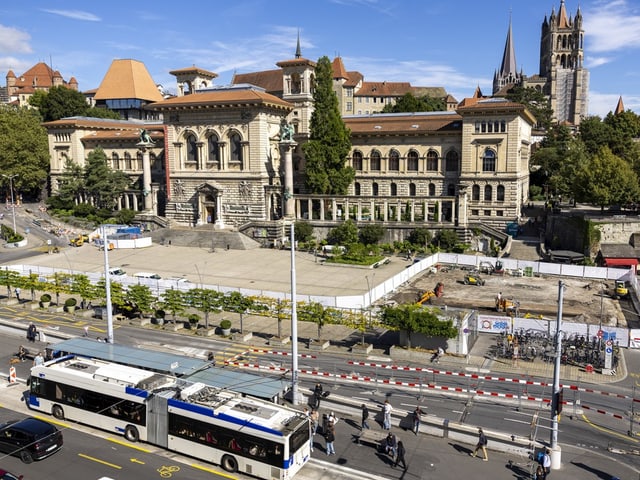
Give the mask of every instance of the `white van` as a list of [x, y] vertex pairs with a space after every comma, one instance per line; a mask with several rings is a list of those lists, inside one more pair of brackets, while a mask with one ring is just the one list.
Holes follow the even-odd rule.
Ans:
[[118, 277], [126, 276], [126, 272], [122, 269], [118, 267], [119, 268], [113, 268], [109, 270], [109, 275], [112, 276], [120, 276]]
[[133, 275], [135, 278], [148, 279], [153, 279], [157, 280], [161, 279], [161, 276], [155, 273], [147, 272], [138, 272]]

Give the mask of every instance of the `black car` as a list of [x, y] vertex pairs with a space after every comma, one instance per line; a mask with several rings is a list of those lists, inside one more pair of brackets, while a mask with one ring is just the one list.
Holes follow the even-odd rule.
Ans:
[[30, 417], [20, 420], [13, 420], [0, 425], [0, 451], [4, 453], [17, 456], [25, 463], [30, 463], [36, 460], [40, 460], [45, 458], [60, 450], [63, 444], [63, 437], [61, 432], [53, 425], [45, 421]]

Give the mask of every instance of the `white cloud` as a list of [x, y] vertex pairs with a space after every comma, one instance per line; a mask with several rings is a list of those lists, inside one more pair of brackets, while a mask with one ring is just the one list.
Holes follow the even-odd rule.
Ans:
[[20, 59], [13, 57], [0, 57], [0, 72], [8, 72], [8, 70], [12, 70], [15, 75], [20, 75], [33, 66], [33, 62]]
[[640, 13], [637, 6], [632, 6], [625, 0], [615, 0], [602, 3], [583, 15], [584, 21], [584, 29], [586, 33], [587, 50], [595, 52], [608, 52], [630, 48], [640, 48]]
[[61, 10], [47, 9], [43, 9], [43, 11], [53, 14], [61, 16], [72, 19], [86, 21], [101, 21], [101, 18], [91, 13], [79, 10]]
[[631, 110], [637, 113], [640, 113], [640, 97], [637, 93], [626, 95], [614, 94], [591, 91], [589, 93], [589, 115], [597, 115], [603, 118], [610, 112], [614, 111], [621, 95], [625, 110]]
[[614, 60], [610, 57], [601, 57], [587, 56], [585, 63], [587, 68], [594, 68], [611, 62]]
[[0, 53], [9, 53], [13, 54], [20, 53], [32, 53], [32, 49], [29, 42], [30, 42], [31, 38], [29, 34], [25, 32], [12, 27], [7, 27], [0, 24]]

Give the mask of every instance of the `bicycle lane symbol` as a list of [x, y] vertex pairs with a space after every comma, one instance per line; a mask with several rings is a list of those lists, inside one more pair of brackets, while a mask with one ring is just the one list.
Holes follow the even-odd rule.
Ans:
[[179, 466], [164, 466], [164, 465], [156, 470], [158, 471], [158, 472], [162, 478], [171, 478], [173, 473], [179, 472], [180, 468]]

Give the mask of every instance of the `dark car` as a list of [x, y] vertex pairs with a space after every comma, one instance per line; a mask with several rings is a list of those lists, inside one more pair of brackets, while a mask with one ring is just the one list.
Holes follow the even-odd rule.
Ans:
[[53, 425], [45, 421], [30, 417], [20, 420], [13, 420], [0, 425], [0, 451], [4, 453], [17, 456], [25, 463], [30, 463], [34, 461], [43, 459], [57, 452], [63, 446], [63, 437], [61, 432]]
[[0, 480], [21, 480], [23, 479], [23, 475], [16, 475], [2, 469], [0, 469]]

